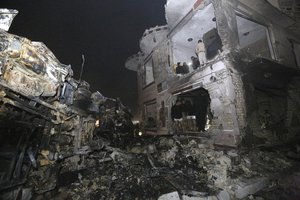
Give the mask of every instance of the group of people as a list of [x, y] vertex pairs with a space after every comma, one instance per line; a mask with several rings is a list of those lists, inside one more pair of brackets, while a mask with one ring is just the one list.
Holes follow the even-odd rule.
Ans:
[[[185, 124], [185, 119], [193, 119], [195, 123], [193, 126], [195, 125], [197, 127], [185, 127], [189, 129], [191, 128], [199, 131], [204, 132], [207, 119], [207, 117], [210, 117], [209, 105], [210, 101], [208, 97], [204, 95], [205, 96], [201, 95], [193, 98], [193, 105], [189, 99], [180, 98], [176, 100], [176, 102], [171, 108], [171, 117], [176, 130], [178, 126], [179, 127], [183, 128], [181, 124]], [[183, 132], [183, 130], [180, 131]]]
[[183, 62], [182, 66], [180, 62], [179, 61], [176, 65], [176, 69], [174, 70], [176, 70], [176, 74], [184, 74], [189, 73], [189, 67], [186, 62]]
[[[205, 47], [203, 41], [200, 39], [197, 44], [195, 51], [195, 54], [198, 56], [191, 56], [191, 59], [192, 67], [194, 70], [200, 67], [200, 66], [204, 66], [204, 64], [208, 61], [206, 60]], [[185, 62], [184, 61], [182, 65], [181, 62], [177, 62], [177, 63], [175, 66], [176, 75], [177, 74], [184, 74], [189, 73], [189, 67], [187, 63]]]

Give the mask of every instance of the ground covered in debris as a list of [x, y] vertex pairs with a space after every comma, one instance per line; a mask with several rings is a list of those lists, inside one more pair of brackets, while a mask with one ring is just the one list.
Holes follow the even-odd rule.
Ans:
[[58, 177], [56, 190], [36, 196], [36, 199], [158, 199], [300, 199], [300, 190], [299, 164], [297, 160], [286, 157], [292, 152], [290, 148], [283, 150], [279, 148], [256, 148], [251, 150], [247, 149], [216, 149], [202, 137], [188, 136], [177, 136], [175, 137], [159, 137], [134, 139], [125, 149], [106, 146], [102, 151], [93, 152], [85, 160], [85, 167], [71, 172], [62, 169]]

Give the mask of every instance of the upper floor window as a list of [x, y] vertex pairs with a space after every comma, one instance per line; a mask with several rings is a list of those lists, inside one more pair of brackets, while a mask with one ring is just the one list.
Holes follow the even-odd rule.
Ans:
[[144, 86], [146, 86], [153, 82], [154, 82], [153, 67], [153, 62], [151, 57], [144, 65]]
[[207, 60], [213, 59], [219, 52], [220, 51], [222, 51], [222, 43], [220, 37], [216, 28], [214, 28], [210, 30], [203, 35], [203, 41], [205, 45], [205, 48]]
[[274, 59], [272, 46], [270, 41], [269, 34], [267, 27], [258, 23], [237, 15], [236, 20], [237, 18], [237, 24], [239, 44], [241, 50], [248, 53], [259, 56], [260, 57], [269, 58]]
[[171, 33], [170, 36], [172, 47], [172, 54], [171, 61], [174, 65], [174, 72], [177, 74], [186, 74], [192, 72], [196, 69], [203, 67], [213, 59], [216, 58], [219, 52], [222, 48], [221, 40], [218, 34], [216, 23], [215, 9], [212, 4], [208, 4], [202, 9], [197, 10], [191, 18]]

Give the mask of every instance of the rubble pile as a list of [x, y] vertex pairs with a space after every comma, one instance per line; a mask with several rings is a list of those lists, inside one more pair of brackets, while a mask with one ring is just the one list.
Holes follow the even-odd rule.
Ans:
[[[266, 195], [267, 191], [274, 190], [278, 191], [283, 185], [283, 181], [279, 181], [285, 176], [287, 171], [295, 171], [298, 163], [287, 158], [284, 153], [273, 151], [263, 151], [259, 149], [248, 150], [244, 149], [228, 149], [218, 150], [206, 142], [205, 138], [185, 136], [176, 136], [172, 137], [159, 137], [134, 139], [131, 144], [127, 146], [126, 150], [107, 146], [101, 151], [92, 152], [85, 161], [85, 166], [78, 170], [71, 172], [68, 170], [61, 170], [58, 179], [58, 187], [50, 193], [40, 195], [35, 199], [42, 199], [46, 197], [56, 199], [176, 199], [273, 199]], [[294, 183], [300, 180], [294, 178]], [[253, 195], [260, 191], [257, 196]]]
[[115, 151], [111, 153], [112, 161], [84, 171], [77, 173], [78, 179], [76, 182], [60, 189], [61, 192], [67, 192], [71, 199], [133, 199], [137, 197], [141, 199], [146, 199], [150, 197], [155, 197], [158, 193], [157, 188], [163, 188], [164, 186], [157, 177], [157, 173], [151, 170], [145, 156], [133, 156], [129, 153], [128, 155]]
[[[178, 160], [178, 154], [176, 158], [177, 161], [175, 166], [170, 165], [167, 155], [164, 159], [159, 151], [161, 147], [165, 151], [161, 154], [165, 154], [168, 150], [163, 141], [158, 140], [158, 145], [152, 144], [142, 146], [138, 141], [136, 145], [128, 146], [127, 151], [116, 148], [107, 147], [103, 150], [107, 153], [99, 152], [94, 152], [89, 159], [85, 161], [86, 165], [84, 169], [73, 172], [70, 179], [70, 172], [63, 173], [59, 176], [64, 178], [59, 178], [59, 188], [57, 191], [56, 198], [62, 195], [67, 195], [68, 198], [75, 199], [157, 199], [159, 196], [172, 191], [181, 191], [181, 193], [191, 193], [193, 190], [198, 191], [206, 191], [209, 189], [205, 186], [206, 180], [206, 176], [204, 171], [198, 168], [193, 161], [188, 161], [188, 157], [183, 165], [183, 159]], [[105, 160], [105, 162], [99, 164], [98, 160]], [[53, 193], [47, 195], [53, 195]]]

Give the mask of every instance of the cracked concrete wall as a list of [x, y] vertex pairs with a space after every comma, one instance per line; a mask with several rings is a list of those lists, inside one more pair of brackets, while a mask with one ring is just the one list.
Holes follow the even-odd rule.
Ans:
[[[280, 13], [270, 5], [263, 3], [259, 11], [254, 4], [244, 1], [235, 1], [218, 1], [214, 3], [215, 7], [219, 33], [225, 48], [233, 53], [239, 54], [239, 46], [236, 34], [237, 33], [236, 18], [236, 12], [243, 13], [241, 14], [268, 27], [270, 42], [274, 52], [273, 63], [278, 62], [284, 67], [297, 68], [293, 54], [291, 41], [299, 41], [298, 37], [293, 33], [286, 30], [285, 23], [289, 25], [291, 24], [291, 19], [287, 18], [284, 14]], [[255, 87], [253, 83], [250, 83], [242, 77], [245, 75], [245, 69], [251, 66], [247, 64], [258, 57], [258, 55], [246, 55], [247, 58], [238, 60], [244, 56], [240, 54], [238, 59], [232, 58], [233, 63], [227, 66], [233, 70], [232, 77], [236, 98], [234, 103], [237, 113], [237, 117], [239, 124], [239, 128], [242, 132], [242, 136], [245, 136], [248, 127], [250, 126], [254, 134], [258, 134], [261, 138], [264, 135], [270, 139], [275, 135], [282, 134], [278, 137], [284, 137], [291, 138], [295, 133], [296, 127], [295, 123], [299, 123], [300, 121], [294, 123], [294, 127], [290, 129], [291, 123], [299, 118], [296, 114], [291, 114], [293, 109], [298, 110], [297, 106], [300, 102], [299, 100], [290, 101], [288, 96], [286, 101], [285, 98], [277, 100], [277, 105], [283, 105], [278, 107], [274, 106], [271, 109], [273, 114], [273, 118], [281, 115], [285, 117], [285, 126], [275, 128], [281, 131], [271, 131], [272, 133], [267, 136], [266, 132], [266, 128], [262, 128], [264, 123], [258, 122], [254, 125], [249, 120], [249, 116], [251, 112], [258, 112], [257, 107], [261, 98], [253, 90]], [[292, 87], [294, 88], [293, 92], [288, 92], [295, 95], [299, 94], [299, 86], [295, 83], [285, 87]], [[252, 101], [246, 98], [250, 97], [255, 103], [251, 105], [251, 103], [247, 105], [246, 102]], [[282, 17], [281, 21], [277, 22], [276, 19]], [[275, 76], [276, 72], [271, 71], [269, 72]], [[255, 130], [254, 126], [259, 126], [260, 127]], [[289, 128], [288, 133], [286, 132], [286, 128]], [[264, 98], [264, 101], [271, 101]], [[284, 89], [287, 93], [289, 89]], [[250, 88], [246, 85], [251, 84]], [[265, 9], [265, 13], [261, 12]], [[283, 103], [287, 101], [289, 103]]]
[[[250, 68], [248, 63], [258, 58], [258, 55], [239, 55], [239, 58], [235, 60], [231, 67], [237, 72], [233, 74], [233, 81], [235, 85], [236, 95], [236, 103], [238, 119], [240, 123], [240, 129], [243, 130], [243, 137], [248, 132], [247, 128], [250, 128], [250, 132], [261, 139], [268, 140], [274, 140], [278, 139], [284, 141], [299, 132], [299, 118], [296, 114], [290, 114], [299, 109], [296, 105], [300, 104], [299, 99], [290, 100], [291, 94], [295, 96], [299, 95], [299, 86], [297, 83], [287, 82], [284, 88], [272, 92], [287, 96], [280, 98], [271, 97], [265, 93], [258, 94], [255, 83], [251, 82], [243, 78], [247, 74], [246, 70]], [[299, 42], [299, 38], [292, 32], [288, 31], [286, 27], [292, 25], [292, 20], [288, 18], [270, 5], [264, 2], [260, 2], [260, 9], [256, 8], [258, 4], [254, 4], [244, 1], [229, 1], [230, 7], [226, 8], [233, 11], [224, 13], [232, 13], [221, 17], [226, 17], [220, 21], [225, 21], [225, 18], [230, 22], [234, 21], [235, 17], [235, 12], [238, 12], [252, 20], [265, 25], [268, 29], [269, 37], [271, 46], [274, 53], [273, 58], [269, 60], [275, 64], [280, 62], [281, 66], [276, 69], [270, 68], [268, 72], [272, 77], [270, 78], [262, 77], [260, 81], [269, 81], [265, 79], [275, 80], [276, 74], [282, 71], [282, 77], [277, 79], [293, 79], [288, 77], [289, 75], [284, 75], [286, 67], [290, 68], [299, 69], [296, 65], [295, 59], [293, 56], [293, 50], [291, 41], [295, 41]], [[268, 108], [270, 115], [268, 120], [260, 114], [254, 118], [259, 120], [253, 123], [250, 116], [261, 112], [263, 102], [271, 105]], [[222, 39], [227, 39], [229, 43], [233, 42], [236, 46], [232, 48], [239, 50], [239, 45], [230, 37]], [[232, 30], [237, 33], [237, 26]], [[294, 125], [291, 125], [290, 121], [294, 121]], [[296, 70], [294, 74], [300, 74]], [[288, 88], [294, 88], [293, 92]], [[280, 123], [280, 117], [284, 121]], [[269, 64], [266, 63], [263, 67]], [[255, 142], [253, 139], [251, 142]]]

